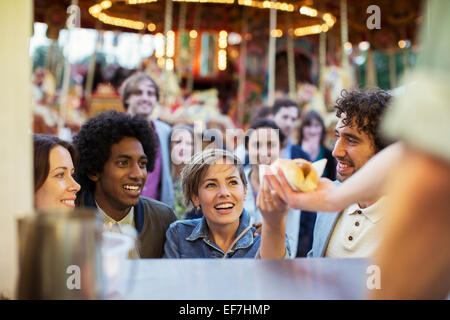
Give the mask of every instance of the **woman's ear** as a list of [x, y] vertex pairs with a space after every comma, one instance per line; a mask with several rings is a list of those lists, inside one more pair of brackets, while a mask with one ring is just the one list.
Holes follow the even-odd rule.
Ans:
[[199, 197], [196, 195], [192, 195], [191, 200], [194, 206], [195, 207], [201, 206], [200, 205]]
[[244, 201], [246, 200], [247, 192], [247, 187], [245, 187], [244, 190], [244, 199], [243, 197]]

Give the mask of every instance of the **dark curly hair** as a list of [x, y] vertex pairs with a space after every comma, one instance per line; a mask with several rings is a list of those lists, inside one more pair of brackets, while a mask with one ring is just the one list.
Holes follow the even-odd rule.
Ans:
[[345, 117], [342, 122], [344, 126], [349, 126], [356, 125], [357, 129], [365, 133], [373, 140], [376, 153], [386, 147], [389, 143], [382, 138], [378, 129], [382, 117], [392, 97], [388, 92], [379, 89], [369, 92], [364, 92], [356, 90], [348, 91], [344, 89], [341, 93], [341, 97], [337, 99], [335, 107], [336, 111], [336, 115], [339, 119], [343, 114]]
[[136, 116], [132, 116], [114, 110], [101, 113], [87, 120], [75, 137], [74, 136], [73, 142], [79, 153], [79, 164], [76, 170], [76, 179], [81, 185], [82, 189], [86, 189], [94, 192], [95, 184], [88, 176], [88, 174], [94, 174], [102, 172], [105, 164], [110, 157], [112, 145], [118, 143], [125, 137], [133, 137], [140, 141], [148, 159], [147, 168], [149, 172], [153, 171], [156, 153], [156, 139], [154, 134], [147, 121]]

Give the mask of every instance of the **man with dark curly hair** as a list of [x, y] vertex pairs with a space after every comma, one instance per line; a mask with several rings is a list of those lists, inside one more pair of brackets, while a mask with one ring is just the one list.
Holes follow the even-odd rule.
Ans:
[[376, 153], [383, 149], [387, 145], [379, 133], [378, 128], [380, 121], [390, 99], [391, 95], [385, 91], [380, 90], [372, 92], [350, 91], [352, 92], [343, 91], [342, 96], [336, 102], [336, 115], [339, 119], [335, 131], [335, 135], [337, 139], [333, 152], [333, 156], [337, 159], [337, 179], [342, 182], [354, 173]]
[[[336, 142], [332, 154], [337, 161], [337, 181], [342, 182], [351, 176], [378, 152], [388, 145], [381, 137], [378, 128], [379, 124], [391, 98], [390, 94], [382, 90], [378, 90], [370, 92], [364, 92], [355, 90], [348, 92], [344, 90], [336, 103], [336, 114], [339, 119], [335, 129]], [[312, 248], [307, 257], [365, 257], [372, 256], [380, 240], [380, 221], [383, 215], [381, 208], [383, 199], [373, 199], [366, 203], [355, 203], [341, 212], [335, 213], [318, 213], [314, 229]]]
[[77, 180], [81, 185], [81, 194], [77, 199], [77, 206], [96, 208], [104, 223], [104, 229], [115, 232], [125, 232], [128, 225], [137, 229], [138, 235], [135, 249], [130, 252], [130, 257], [137, 258], [161, 258], [164, 253], [165, 233], [170, 224], [176, 220], [176, 216], [170, 207], [159, 201], [141, 196], [142, 191], [146, 181], [148, 172], [153, 170], [155, 159], [155, 136], [145, 120], [115, 111], [108, 111], [100, 114], [88, 120], [74, 138], [74, 144], [78, 149], [80, 158], [76, 173]]

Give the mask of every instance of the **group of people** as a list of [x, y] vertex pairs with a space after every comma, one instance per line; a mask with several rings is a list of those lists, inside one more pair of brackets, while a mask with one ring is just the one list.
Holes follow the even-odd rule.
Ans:
[[309, 111], [302, 118], [297, 145], [291, 139], [301, 111], [293, 100], [277, 99], [268, 114], [256, 117], [249, 127], [244, 142], [247, 157], [241, 159], [234, 150], [228, 150], [218, 141], [201, 147], [200, 152], [195, 153], [194, 142], [196, 138], [194, 129], [186, 124], [169, 125], [159, 120], [153, 120], [152, 115], [159, 98], [159, 89], [154, 80], [144, 73], [138, 72], [125, 80], [121, 88], [121, 94], [126, 113], [114, 111], [102, 113], [87, 120], [73, 139], [73, 145], [52, 136], [35, 135], [35, 205], [38, 210], [51, 209], [57, 205], [64, 208], [85, 207], [96, 209], [103, 220], [105, 230], [120, 232], [126, 224], [136, 229], [138, 235], [135, 248], [130, 256], [143, 258], [220, 257], [282, 257], [291, 258], [308, 256], [353, 257], [367, 257], [373, 254], [379, 239], [379, 222], [382, 218], [378, 201], [355, 204], [336, 214], [317, 214], [312, 211], [301, 211], [269, 192], [269, 179], [264, 184], [261, 178], [265, 173], [260, 171], [261, 165], [270, 165], [279, 158], [317, 160], [325, 158], [327, 162], [323, 175], [331, 180], [344, 181], [365, 164], [371, 157], [385, 146], [377, 131], [378, 125], [391, 96], [382, 90], [371, 92], [354, 91], [344, 92], [336, 104], [338, 123], [335, 130], [337, 140], [333, 152], [324, 145], [326, 130], [322, 117], [316, 111]]
[[[212, 144], [202, 147], [200, 152], [194, 153], [195, 131], [188, 125], [171, 126], [151, 117], [159, 96], [159, 89], [155, 82], [144, 73], [135, 73], [122, 84], [121, 94], [126, 113], [113, 111], [102, 113], [88, 120], [74, 137], [73, 145], [52, 136], [34, 135], [34, 154], [35, 208], [41, 210], [87, 207], [95, 208], [103, 220], [105, 229], [120, 232], [125, 225], [134, 227], [139, 235], [132, 256], [138, 258], [270, 258], [319, 257], [375, 257], [381, 248], [381, 262], [388, 266], [392, 257], [383, 235], [387, 199], [383, 186], [393, 166], [407, 156], [409, 165], [415, 161], [442, 171], [448, 178], [448, 169], [438, 167], [440, 163], [415, 153], [399, 142], [387, 141], [380, 126], [391, 105], [392, 96], [383, 90], [343, 92], [335, 104], [338, 121], [334, 131], [336, 140], [333, 150], [327, 149], [324, 142], [326, 132], [323, 119], [313, 110], [302, 117], [297, 145], [290, 139], [301, 112], [295, 102], [287, 99], [277, 100], [268, 114], [255, 118], [245, 138], [246, 158], [242, 160], [234, 151]], [[309, 193], [294, 192], [280, 169], [278, 180], [271, 172], [260, 172], [261, 164], [271, 164], [278, 158], [317, 160], [327, 158], [327, 165], [316, 191]], [[387, 239], [400, 241], [399, 236], [388, 232]], [[411, 179], [404, 170], [398, 170], [407, 181]], [[389, 292], [394, 297], [401, 292], [397, 284], [396, 290]], [[441, 270], [447, 260], [442, 257]], [[446, 210], [437, 204], [437, 211]]]
[[[35, 192], [35, 206], [37, 210], [70, 209], [77, 207], [95, 208], [102, 219], [106, 230], [120, 232], [126, 224], [136, 228], [138, 236], [132, 256], [141, 258], [210, 257], [246, 257], [281, 258], [289, 255], [289, 243], [285, 240], [284, 231], [282, 237], [262, 231], [260, 236], [250, 222], [250, 216], [243, 207], [247, 186], [247, 180], [241, 163], [234, 153], [224, 149], [208, 148], [193, 158], [183, 145], [188, 145], [181, 126], [172, 129], [160, 121], [147, 120], [158, 98], [158, 88], [152, 79], [143, 74], [137, 74], [124, 81], [122, 95], [127, 113], [113, 111], [102, 113], [87, 120], [73, 139], [73, 145], [52, 136], [34, 134]], [[179, 179], [185, 203], [189, 203], [197, 211], [201, 211], [203, 218], [178, 221], [174, 211], [175, 181]], [[284, 213], [277, 219], [270, 218], [264, 225], [282, 230]], [[261, 206], [260, 211], [263, 216], [271, 216], [273, 208]], [[170, 144], [172, 148], [173, 161], [168, 157]]]

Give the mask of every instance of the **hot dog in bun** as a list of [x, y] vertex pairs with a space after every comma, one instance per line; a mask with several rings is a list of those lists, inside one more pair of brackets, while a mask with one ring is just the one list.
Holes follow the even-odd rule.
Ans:
[[304, 192], [309, 192], [315, 190], [318, 184], [319, 176], [317, 172], [312, 163], [306, 160], [302, 159], [278, 159], [271, 165], [273, 173], [275, 173], [279, 167], [283, 171], [284, 175], [291, 186], [294, 190]]

